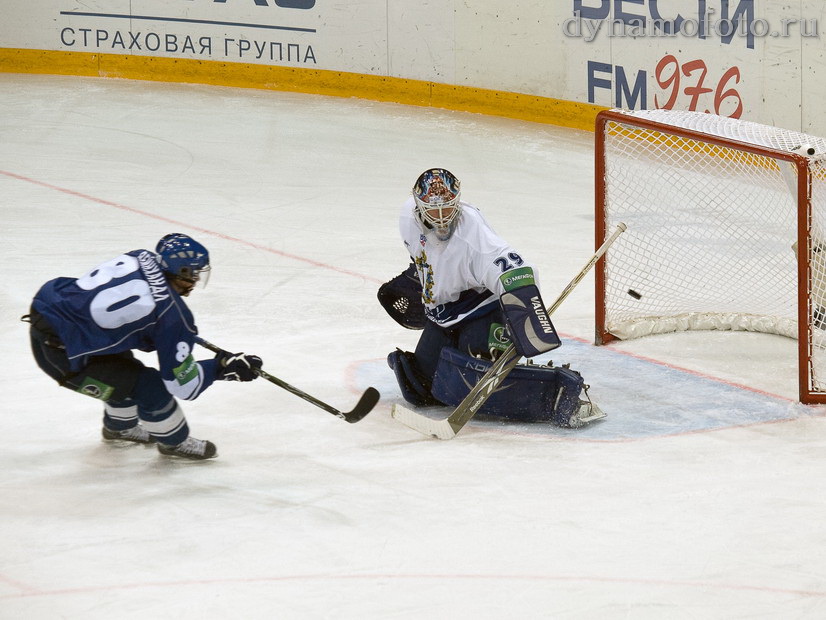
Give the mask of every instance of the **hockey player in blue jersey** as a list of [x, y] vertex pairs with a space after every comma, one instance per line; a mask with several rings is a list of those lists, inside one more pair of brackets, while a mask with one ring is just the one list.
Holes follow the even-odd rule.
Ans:
[[[436, 167], [422, 173], [414, 185], [412, 194], [402, 206], [399, 223], [401, 236], [411, 261], [410, 268], [380, 288], [378, 298], [390, 315], [405, 328], [423, 330], [414, 352], [396, 350], [387, 357], [405, 399], [415, 405], [458, 405], [490, 364], [496, 353], [513, 344], [521, 357], [530, 358], [562, 345], [541, 298], [536, 268], [496, 233], [475, 206], [460, 200], [460, 182], [450, 171]], [[481, 411], [494, 416], [524, 421], [550, 421], [565, 427], [580, 426], [594, 418], [592, 408], [581, 404], [578, 397], [585, 387], [580, 375], [567, 368], [532, 365], [515, 368], [499, 394], [490, 397]]]
[[[38, 366], [61, 386], [103, 401], [104, 412], [102, 434], [105, 440], [156, 444], [161, 454], [200, 460], [215, 457], [218, 451], [212, 442], [192, 437], [178, 399], [194, 400], [216, 380], [252, 381], [263, 364], [258, 356], [223, 352], [210, 359], [196, 361], [193, 356], [197, 329], [191, 312], [184, 301], [198, 282], [205, 285], [209, 275], [209, 254], [205, 247], [187, 235], [174, 233], [162, 237], [154, 251], [141, 249], [128, 252], [98, 266], [79, 278], [59, 277], [44, 284], [34, 297], [29, 314], [31, 347]], [[157, 352], [159, 369], [146, 366], [133, 355], [133, 350]]]

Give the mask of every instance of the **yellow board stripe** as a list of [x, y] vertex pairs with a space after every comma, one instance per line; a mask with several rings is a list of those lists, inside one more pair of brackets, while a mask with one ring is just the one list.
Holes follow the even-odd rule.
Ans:
[[399, 78], [304, 68], [297, 68], [191, 59], [6, 48], [0, 48], [0, 72], [72, 75], [190, 83], [296, 92], [343, 97], [358, 97], [372, 100], [479, 113], [592, 131], [597, 113], [606, 108], [599, 106], [531, 95]]

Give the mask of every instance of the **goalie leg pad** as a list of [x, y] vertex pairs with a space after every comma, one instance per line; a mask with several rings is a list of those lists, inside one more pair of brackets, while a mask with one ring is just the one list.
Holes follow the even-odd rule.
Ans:
[[[494, 394], [490, 396], [477, 415], [499, 418], [519, 422], [550, 422], [561, 427], [579, 427], [591, 421], [589, 408], [583, 409], [583, 405], [591, 403], [579, 399], [585, 389], [584, 380], [578, 372], [565, 367], [529, 365], [517, 365]], [[447, 405], [456, 406], [460, 403], [491, 365], [490, 361], [472, 357], [453, 348], [445, 347], [442, 351], [432, 387], [433, 396]]]
[[404, 399], [415, 406], [427, 406], [441, 404], [431, 394], [430, 389], [426, 386], [428, 382], [417, 367], [414, 354], [397, 349], [388, 355], [387, 361], [395, 375]]
[[500, 301], [510, 334], [517, 351], [523, 357], [531, 357], [555, 349], [562, 344], [546, 311], [538, 288], [534, 285], [526, 285], [503, 293], [500, 297]]

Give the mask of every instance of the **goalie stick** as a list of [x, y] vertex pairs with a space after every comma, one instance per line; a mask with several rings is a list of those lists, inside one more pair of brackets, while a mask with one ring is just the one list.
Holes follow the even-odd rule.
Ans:
[[[478, 411], [518, 363], [521, 359], [512, 343], [497, 359], [491, 367], [450, 415], [447, 419], [437, 420], [426, 416], [394, 403], [390, 416], [409, 427], [426, 435], [445, 440], [454, 438]], [[546, 311], [549, 316], [555, 311], [614, 242], [627, 228], [624, 223], [619, 223], [613, 233], [608, 237], [583, 268], [566, 287], [557, 299]]]
[[[330, 413], [350, 423], [354, 423], [360, 421], [372, 410], [379, 400], [380, 394], [375, 388], [369, 387], [362, 395], [355, 408], [348, 412], [343, 412], [272, 375], [261, 369], [255, 369], [256, 374], [274, 384]], [[202, 346], [216, 353], [226, 352], [225, 350], [200, 337], [196, 337], [196, 342]]]

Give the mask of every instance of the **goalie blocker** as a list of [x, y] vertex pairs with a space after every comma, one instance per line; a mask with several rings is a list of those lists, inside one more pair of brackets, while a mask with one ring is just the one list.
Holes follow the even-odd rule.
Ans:
[[529, 358], [560, 347], [561, 342], [547, 313], [538, 288], [536, 285], [533, 271], [529, 266], [505, 272], [499, 279], [506, 291], [500, 296], [500, 302], [507, 325], [508, 331], [518, 354], [523, 357]]

